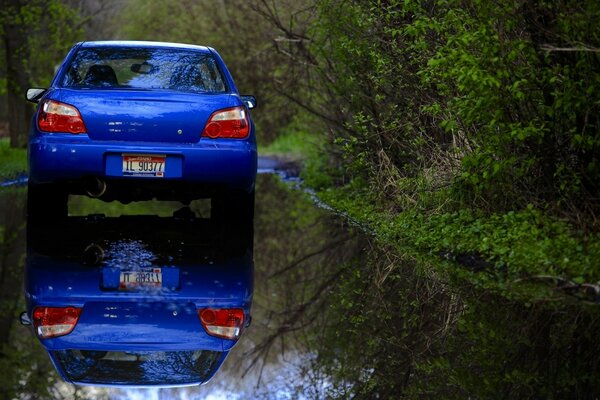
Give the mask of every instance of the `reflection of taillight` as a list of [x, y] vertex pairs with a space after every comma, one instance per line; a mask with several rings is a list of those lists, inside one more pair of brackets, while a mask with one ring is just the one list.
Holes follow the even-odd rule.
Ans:
[[86, 128], [82, 118], [77, 108], [71, 105], [52, 100], [44, 100], [40, 107], [37, 120], [39, 129], [45, 132], [62, 132], [75, 134], [86, 133]]
[[78, 321], [81, 312], [81, 308], [71, 307], [36, 307], [33, 312], [33, 324], [35, 331], [39, 338], [43, 339], [61, 336], [71, 333]]
[[197, 311], [203, 326], [209, 335], [227, 339], [235, 339], [239, 338], [244, 322], [244, 310], [237, 308], [230, 309], [204, 309]]
[[250, 129], [247, 113], [245, 107], [240, 106], [221, 110], [214, 112], [209, 119], [202, 133], [202, 136], [213, 138], [238, 138], [240, 139], [245, 138], [249, 135]]

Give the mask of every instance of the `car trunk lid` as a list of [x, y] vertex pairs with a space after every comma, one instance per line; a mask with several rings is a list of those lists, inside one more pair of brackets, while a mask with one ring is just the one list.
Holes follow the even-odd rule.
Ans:
[[78, 322], [73, 332], [66, 336], [60, 338], [64, 345], [75, 348], [79, 348], [101, 344], [107, 348], [121, 348], [125, 346], [132, 348], [155, 348], [159, 346], [164, 349], [173, 348], [200, 348], [223, 351], [223, 341], [208, 335], [203, 328], [198, 317], [196, 306], [192, 303], [172, 301], [138, 301], [119, 302], [87, 302], [83, 308]]
[[236, 105], [231, 94], [216, 94], [212, 93], [200, 94], [160, 90], [89, 89], [62, 89], [58, 100], [76, 106], [84, 121], [88, 135], [92, 140], [181, 143], [197, 143], [207, 121], [214, 111]]

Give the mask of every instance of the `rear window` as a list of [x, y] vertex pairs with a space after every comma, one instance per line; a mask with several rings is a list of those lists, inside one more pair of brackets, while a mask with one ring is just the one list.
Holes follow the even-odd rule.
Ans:
[[210, 54], [180, 49], [148, 48], [102, 48], [82, 48], [76, 54], [62, 80], [62, 87], [85, 88], [122, 88], [145, 89], [163, 89], [198, 93], [207, 92], [217, 93], [226, 91], [226, 85], [214, 58]]
[[151, 385], [172, 385], [204, 382], [213, 375], [223, 353], [205, 350], [189, 351], [175, 351], [131, 352], [80, 350], [60, 350], [52, 352], [56, 360], [63, 370], [70, 381], [93, 384]]

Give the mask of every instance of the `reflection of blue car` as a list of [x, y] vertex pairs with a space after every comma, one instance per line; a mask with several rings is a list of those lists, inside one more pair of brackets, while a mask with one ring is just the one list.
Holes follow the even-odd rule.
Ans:
[[201, 197], [212, 197], [226, 215], [251, 216], [253, 209], [256, 168], [256, 143], [253, 123], [248, 110], [256, 105], [253, 96], [240, 96], [230, 74], [221, 58], [214, 49], [198, 46], [152, 42], [108, 42], [80, 42], [69, 52], [48, 89], [29, 89], [27, 95], [28, 100], [39, 103], [32, 125], [29, 143], [29, 215], [47, 215], [49, 209], [65, 215], [67, 193], [85, 194], [108, 201], [116, 199], [124, 202], [156, 198], [186, 202]]
[[237, 341], [244, 328], [249, 325], [253, 286], [252, 239], [248, 229], [236, 227], [224, 228], [206, 220], [186, 221], [154, 217], [80, 218], [68, 218], [60, 236], [55, 235], [55, 227], [32, 227], [29, 232], [25, 291], [27, 304], [27, 313], [35, 331], [60, 374], [66, 381], [79, 384], [151, 386], [174, 386], [202, 384], [213, 376]]

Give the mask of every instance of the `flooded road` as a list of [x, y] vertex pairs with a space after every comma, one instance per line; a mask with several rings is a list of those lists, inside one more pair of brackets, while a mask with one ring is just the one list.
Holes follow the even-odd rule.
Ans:
[[[0, 293], [2, 300], [0, 332], [0, 398], [212, 399], [371, 398], [597, 398], [600, 394], [600, 353], [597, 336], [600, 326], [598, 306], [564, 300], [550, 292], [547, 299], [527, 302], [512, 300], [501, 294], [474, 289], [459, 278], [446, 278], [422, 260], [407, 259], [377, 244], [346, 221], [314, 205], [309, 196], [272, 174], [261, 174], [258, 179], [254, 230], [243, 224], [226, 224], [211, 220], [208, 202], [193, 202], [188, 210], [177, 203], [108, 204], [84, 198], [70, 199], [71, 218], [57, 226], [27, 227], [25, 212], [26, 189], [14, 186], [0, 190]], [[214, 376], [206, 385], [166, 389], [130, 389], [75, 386], [63, 383], [42, 345], [29, 328], [19, 324], [19, 316], [33, 296], [52, 296], [51, 292], [66, 293], [74, 305], [91, 301], [106, 309], [109, 296], [134, 299], [140, 307], [124, 311], [113, 305], [80, 340], [116, 342], [120, 334], [139, 348], [123, 354], [90, 354], [82, 343], [77, 359], [101, 358], [92, 368], [98, 376], [121, 380], [130, 375], [149, 379], [148, 367], [137, 372], [110, 370], [119, 362], [148, 361], [164, 381], [186, 376], [166, 354], [159, 359], [150, 359], [146, 353], [161, 340], [146, 337], [134, 319], [150, 318], [153, 325], [166, 324], [164, 335], [179, 343], [198, 340], [202, 327], [194, 311], [173, 304], [191, 303], [245, 309], [245, 324], [238, 342], [229, 350], [227, 339], [217, 343], [203, 335], [205, 348], [227, 352], [224, 363], [213, 362]], [[161, 287], [123, 288], [118, 271], [126, 264], [132, 272], [161, 269]], [[89, 365], [80, 361], [78, 372], [89, 372]], [[274, 172], [276, 165], [262, 164], [264, 172]], [[192, 354], [194, 372], [202, 355]], [[114, 319], [130, 323], [133, 329], [114, 323]], [[80, 323], [90, 323], [83, 312]]]

